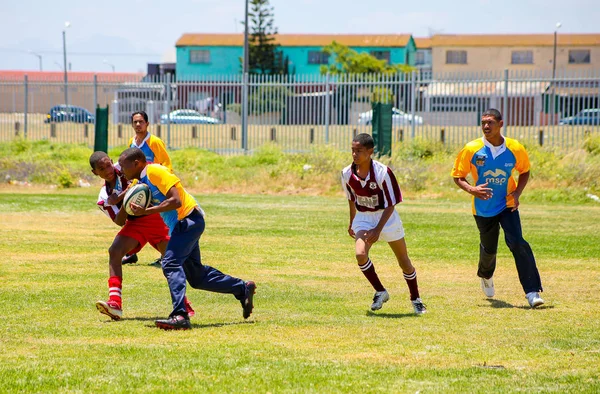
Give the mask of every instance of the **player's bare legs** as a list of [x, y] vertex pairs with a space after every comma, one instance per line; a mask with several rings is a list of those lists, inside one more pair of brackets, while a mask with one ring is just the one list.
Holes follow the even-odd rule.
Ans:
[[376, 310], [381, 309], [382, 305], [389, 300], [389, 295], [380, 281], [376, 272], [375, 268], [368, 255], [371, 245], [366, 240], [368, 236], [368, 231], [360, 230], [355, 235], [355, 247], [356, 259], [360, 269], [364, 275], [369, 281], [375, 290], [376, 292], [373, 299], [373, 303], [371, 306], [371, 310]]
[[402, 270], [404, 274], [412, 274], [415, 270], [415, 269], [408, 255], [406, 244], [404, 238], [394, 241], [388, 243], [393, 251]]
[[109, 249], [109, 278], [108, 282], [109, 292], [109, 299], [107, 302], [103, 301], [97, 301], [96, 306], [100, 313], [104, 314], [110, 317], [114, 320], [120, 320], [122, 316], [122, 259], [126, 253], [137, 247], [139, 245], [138, 241], [133, 238], [119, 235], [117, 235]]
[[366, 264], [369, 258], [368, 255], [371, 245], [366, 242], [367, 231], [360, 230], [355, 236], [355, 247], [356, 259], [359, 266], [362, 266]]
[[111, 277], [114, 276], [122, 277], [122, 264], [121, 262], [126, 253], [132, 250], [138, 246], [138, 241], [134, 238], [117, 235], [114, 240], [112, 244], [109, 248], [109, 274]]
[[401, 237], [401, 239], [394, 241], [388, 243], [393, 251], [403, 272], [404, 279], [406, 280], [410, 293], [411, 302], [412, 302], [415, 313], [422, 314], [426, 312], [426, 309], [420, 298], [419, 293], [416, 270], [413, 265], [408, 255], [405, 239]]

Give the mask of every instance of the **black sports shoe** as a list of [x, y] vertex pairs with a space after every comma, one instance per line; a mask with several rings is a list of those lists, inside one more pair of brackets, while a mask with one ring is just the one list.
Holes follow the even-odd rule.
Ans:
[[253, 297], [255, 293], [257, 285], [252, 281], [245, 282], [245, 293], [240, 301], [243, 309], [243, 316], [245, 320], [251, 315], [253, 308]]
[[155, 261], [150, 264], [150, 266], [152, 266], [161, 267], [162, 265], [162, 257], [159, 257], [159, 258], [155, 260]]
[[156, 320], [155, 323], [158, 328], [165, 330], [184, 330], [191, 329], [191, 324], [189, 319], [183, 316], [179, 315], [175, 315], [167, 319], [161, 320]]
[[138, 257], [137, 254], [134, 254], [130, 255], [127, 254], [123, 257], [122, 262], [123, 265], [128, 264], [132, 264], [137, 262], [138, 261]]

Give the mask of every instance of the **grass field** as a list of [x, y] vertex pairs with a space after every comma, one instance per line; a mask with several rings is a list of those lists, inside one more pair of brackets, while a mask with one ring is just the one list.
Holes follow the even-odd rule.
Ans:
[[409, 252], [418, 271], [422, 298], [429, 308], [426, 316], [413, 316], [405, 283], [387, 245], [375, 245], [371, 256], [392, 297], [380, 312], [370, 313], [372, 291], [354, 262], [352, 241], [347, 235], [347, 204], [342, 198], [285, 196], [197, 195], [207, 214], [207, 228], [201, 243], [204, 262], [230, 274], [257, 281], [256, 307], [249, 321], [242, 320], [240, 304], [232, 297], [190, 289], [188, 295], [197, 311], [191, 331], [167, 332], [154, 328], [153, 320], [170, 312], [169, 291], [160, 269], [148, 265], [158, 254], [145, 248], [137, 265], [124, 267], [124, 320], [114, 323], [97, 312], [93, 303], [107, 296], [107, 251], [117, 228], [94, 207], [95, 190], [52, 191], [0, 188], [0, 252], [5, 260], [0, 266], [0, 392], [345, 392], [368, 393], [393, 392], [421, 393], [458, 392], [551, 392], [596, 393], [600, 391], [600, 221], [600, 205], [536, 205], [523, 196], [521, 209], [525, 234], [535, 252], [544, 285], [546, 305], [534, 311], [527, 307], [511, 256], [505, 245], [500, 246], [495, 299], [485, 299], [475, 274], [478, 239], [467, 196], [459, 193], [455, 200], [408, 200], [398, 208], [405, 224]]

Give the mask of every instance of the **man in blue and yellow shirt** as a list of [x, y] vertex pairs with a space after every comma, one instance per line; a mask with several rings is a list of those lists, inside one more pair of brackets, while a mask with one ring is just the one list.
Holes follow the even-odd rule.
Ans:
[[145, 155], [147, 163], [155, 163], [160, 164], [166, 167], [172, 172], [172, 167], [171, 160], [166, 150], [164, 142], [158, 137], [149, 133], [148, 129], [149, 125], [149, 119], [147, 113], [143, 111], [137, 111], [132, 114], [131, 118], [133, 127], [135, 131], [135, 136], [130, 139], [128, 143], [129, 147], [136, 147], [142, 150]]
[[242, 304], [244, 318], [248, 318], [253, 310], [253, 296], [256, 286], [251, 280], [247, 282], [227, 275], [214, 268], [201, 263], [199, 240], [205, 228], [204, 213], [192, 195], [185, 190], [178, 177], [161, 164], [147, 164], [144, 152], [138, 148], [130, 148], [121, 153], [119, 160], [122, 172], [128, 180], [137, 179], [150, 187], [152, 206], [145, 208], [132, 203], [131, 208], [136, 216], [160, 213], [170, 232], [170, 238], [162, 260], [162, 269], [169, 285], [173, 306], [173, 310], [168, 319], [156, 320], [156, 325], [162, 329], [189, 329], [191, 326], [185, 305], [186, 279], [193, 288], [234, 295]]
[[[462, 189], [472, 195], [472, 210], [480, 235], [480, 255], [477, 275], [481, 278], [481, 286], [487, 297], [494, 297], [495, 291], [492, 277], [496, 267], [496, 258], [500, 226], [503, 228], [506, 242], [514, 257], [521, 284], [531, 307], [536, 307], [545, 303], [539, 294], [543, 289], [533, 253], [530, 246], [523, 237], [519, 213], [519, 199], [529, 179], [530, 164], [526, 150], [518, 141], [504, 137], [501, 133], [503, 122], [501, 113], [493, 108], [484, 112], [481, 119], [483, 137], [470, 142], [461, 150], [456, 159], [451, 174], [456, 184]], [[476, 186], [471, 185], [466, 179], [470, 173]], [[514, 177], [514, 173], [519, 174], [517, 183]]]

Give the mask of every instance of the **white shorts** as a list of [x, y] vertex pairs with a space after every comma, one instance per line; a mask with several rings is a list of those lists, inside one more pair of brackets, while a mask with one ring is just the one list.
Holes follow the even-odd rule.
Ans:
[[[380, 235], [379, 239], [386, 242], [392, 242], [404, 238], [405, 234], [404, 228], [398, 212], [394, 210], [384, 227]], [[352, 223], [352, 229], [355, 234], [362, 230], [363, 231], [369, 231], [376, 227], [384, 211], [368, 212], [363, 212], [357, 211], [356, 215]]]

